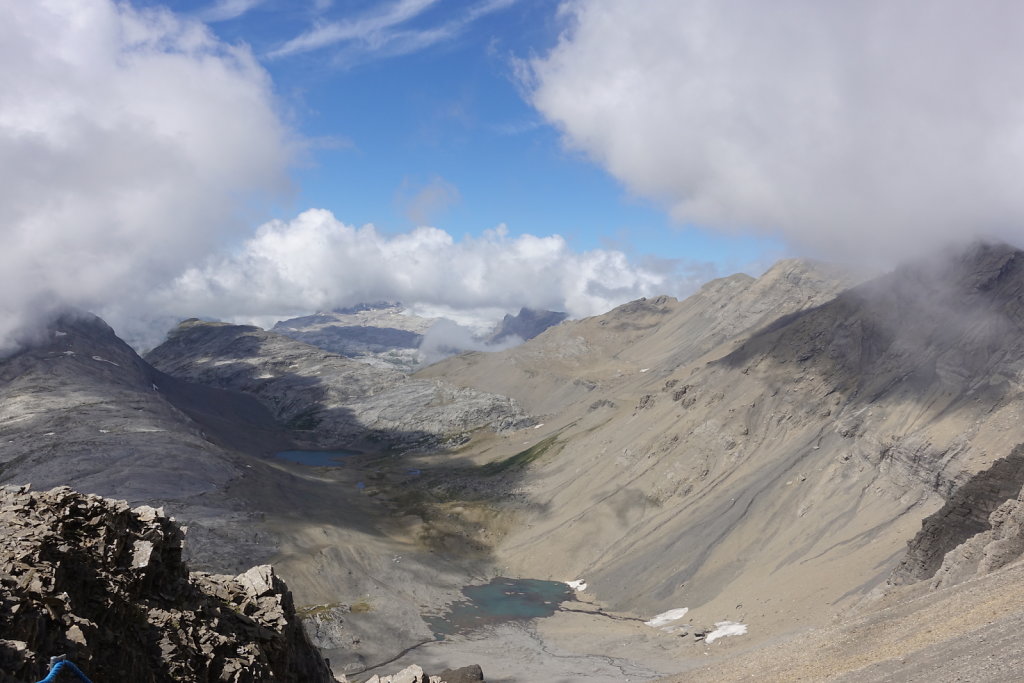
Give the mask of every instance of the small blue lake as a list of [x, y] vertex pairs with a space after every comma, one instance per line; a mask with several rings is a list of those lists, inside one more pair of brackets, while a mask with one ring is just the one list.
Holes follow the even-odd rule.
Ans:
[[342, 466], [345, 458], [360, 454], [358, 452], [341, 450], [327, 451], [290, 450], [286, 451], [278, 452], [275, 457], [299, 464], [310, 466]]
[[514, 579], [499, 577], [484, 585], [468, 586], [461, 590], [467, 599], [450, 605], [447, 613], [439, 616], [424, 616], [425, 620], [439, 641], [450, 635], [464, 635], [485, 627], [510, 621], [525, 620], [550, 616], [558, 609], [561, 603], [575, 599], [575, 592], [564, 583], [532, 579]]

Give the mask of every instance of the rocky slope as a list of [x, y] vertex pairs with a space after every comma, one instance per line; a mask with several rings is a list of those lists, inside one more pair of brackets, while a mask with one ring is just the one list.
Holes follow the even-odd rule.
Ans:
[[160, 370], [179, 379], [218, 388], [243, 392], [259, 398], [285, 426], [305, 432], [310, 440], [324, 447], [373, 444], [383, 448], [436, 448], [464, 442], [472, 431], [484, 428], [501, 430], [525, 426], [530, 420], [513, 401], [499, 395], [455, 386], [436, 379], [411, 379], [397, 371], [379, 369], [255, 327], [187, 320], [169, 334], [167, 341], [147, 354], [146, 359]]
[[202, 569], [236, 570], [266, 561], [273, 552], [273, 539], [252, 529], [258, 513], [223, 495], [226, 489], [262, 470], [243, 455], [266, 456], [293, 443], [287, 433], [258, 401], [245, 395], [183, 383], [156, 370], [143, 361], [98, 317], [70, 310], [54, 319], [34, 342], [0, 364], [0, 483], [29, 484], [42, 488], [68, 484], [85, 492], [127, 500], [132, 504], [166, 505], [193, 528], [190, 556]]
[[[695, 624], [730, 620], [749, 624], [748, 642], [826, 620], [830, 614], [884, 585], [924, 518], [939, 508], [952, 492], [1024, 441], [1019, 425], [1024, 423], [1024, 341], [1024, 254], [1003, 245], [982, 245], [934, 262], [921, 262], [841, 293], [804, 264], [781, 263], [755, 282], [739, 276], [712, 283], [684, 303], [665, 298], [634, 302], [596, 319], [566, 323], [509, 352], [452, 359], [421, 372], [516, 396], [531, 410], [547, 412], [546, 424], [534, 437], [552, 443], [531, 465], [520, 486], [528, 501], [517, 512], [520, 522], [498, 549], [498, 559], [524, 575], [560, 578], [585, 576], [592, 592], [615, 608], [651, 614], [686, 605]], [[1015, 515], [1007, 503], [979, 543], [1015, 547]]]
[[683, 301], [664, 296], [627, 303], [606, 314], [552, 327], [527, 344], [497, 353], [469, 353], [440, 362], [419, 371], [417, 377], [442, 377], [447, 381], [515, 397], [534, 415], [564, 411], [578, 400], [589, 403], [636, 379], [638, 374], [656, 367], [680, 367], [716, 350], [721, 353], [722, 346], [786, 315], [827, 302], [848, 286], [853, 278], [848, 274], [820, 264], [794, 260], [780, 261], [759, 279], [740, 274], [708, 282], [699, 292]]
[[78, 494], [65, 487], [39, 493], [24, 487], [0, 487], [0, 634], [0, 681], [38, 680], [45, 676], [49, 657], [65, 654], [93, 680], [258, 682], [263, 681], [325, 682], [335, 680], [326, 663], [308, 641], [295, 614], [291, 594], [270, 566], [255, 567], [237, 576], [190, 573], [181, 559], [183, 533], [160, 509], [145, 507], [130, 509], [125, 502]]

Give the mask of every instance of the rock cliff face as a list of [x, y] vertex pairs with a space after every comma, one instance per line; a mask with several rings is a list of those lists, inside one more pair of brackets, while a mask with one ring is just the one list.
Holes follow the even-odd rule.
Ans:
[[0, 635], [0, 681], [40, 680], [46, 673], [49, 656], [65, 654], [94, 680], [155, 682], [176, 681], [255, 683], [267, 680], [320, 683], [334, 680], [327, 665], [308, 641], [296, 617], [290, 592], [269, 565], [257, 567], [237, 576], [190, 573], [181, 559], [183, 531], [159, 509], [144, 506], [133, 510], [125, 503], [77, 493], [65, 487], [39, 493], [24, 487], [0, 487]]
[[145, 356], [155, 367], [177, 378], [209, 386], [248, 393], [260, 399], [285, 426], [305, 432], [308, 438], [327, 448], [346, 444], [371, 443], [392, 448], [437, 448], [464, 441], [470, 432], [482, 428], [500, 430], [528, 425], [529, 419], [510, 398], [457, 386], [438, 380], [411, 379], [399, 371], [379, 369], [255, 327], [202, 322], [190, 319], [171, 332], [166, 342]]
[[990, 467], [975, 474], [951, 494], [942, 507], [923, 521], [921, 530], [909, 543], [906, 555], [893, 572], [890, 582], [899, 585], [930, 579], [933, 587], [952, 585], [978, 574], [985, 574], [1007, 565], [1024, 555], [1024, 507], [1020, 498], [1024, 484], [1024, 444], [1020, 444], [1008, 455], [995, 461]]

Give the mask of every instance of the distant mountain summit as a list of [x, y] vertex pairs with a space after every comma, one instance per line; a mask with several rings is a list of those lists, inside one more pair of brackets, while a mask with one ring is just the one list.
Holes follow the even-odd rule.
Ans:
[[562, 322], [568, 318], [568, 313], [545, 310], [540, 310], [523, 307], [515, 317], [507, 313], [498, 325], [494, 333], [489, 337], [488, 342], [494, 344], [499, 344], [511, 338], [517, 337], [525, 341], [532, 339], [548, 329]]

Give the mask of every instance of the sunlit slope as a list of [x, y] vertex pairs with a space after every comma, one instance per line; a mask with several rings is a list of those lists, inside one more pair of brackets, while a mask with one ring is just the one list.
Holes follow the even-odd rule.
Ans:
[[[587, 579], [593, 592], [616, 607], [648, 614], [687, 605], [695, 622], [707, 624], [727, 618], [748, 622], [755, 636], [820, 620], [836, 606], [860, 596], [887, 578], [922, 521], [960, 481], [1008, 452], [1021, 440], [1022, 307], [1023, 255], [1007, 247], [979, 247], [941, 262], [914, 265], [809, 306], [772, 318], [765, 310], [761, 328], [741, 338], [716, 337], [708, 317], [691, 316], [703, 326], [688, 339], [686, 324], [667, 313], [643, 313], [644, 323], [623, 328], [616, 338], [629, 343], [615, 351], [616, 332], [587, 337], [587, 353], [605, 365], [579, 365], [595, 385], [585, 398], [550, 416], [560, 447], [534, 462], [523, 486], [534, 506], [499, 550], [503, 562], [525, 575]], [[536, 343], [505, 359], [524, 377], [527, 357], [551, 395], [572, 376], [570, 363], [559, 356], [547, 366]], [[631, 309], [707, 310], [707, 288], [694, 301], [633, 304], [578, 325], [578, 335], [636, 317]], [[493, 386], [496, 361], [476, 362], [484, 387]], [[572, 326], [564, 325], [535, 340], [554, 345], [555, 334], [573, 339]], [[521, 399], [538, 407], [545, 400], [541, 391]], [[464, 360], [456, 375], [468, 379], [472, 367]], [[725, 307], [736, 304], [739, 296], [725, 297]]]

